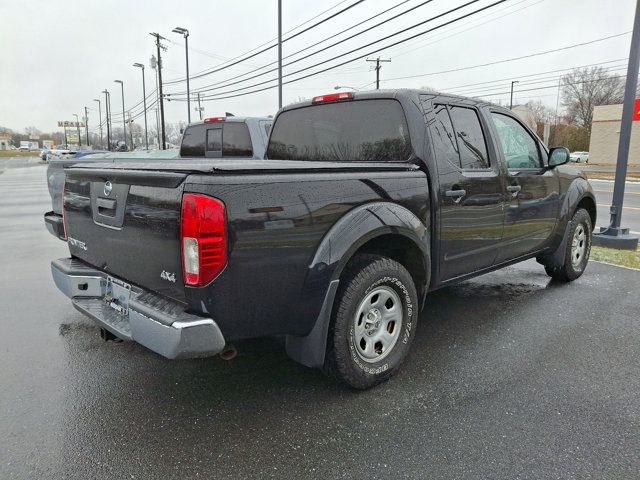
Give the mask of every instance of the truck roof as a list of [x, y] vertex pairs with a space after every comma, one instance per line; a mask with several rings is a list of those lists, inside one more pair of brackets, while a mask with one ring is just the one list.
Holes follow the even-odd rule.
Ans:
[[[453, 99], [459, 102], [471, 105], [482, 106], [490, 105], [498, 107], [499, 106], [483, 100], [460, 96], [443, 92], [436, 92], [419, 89], [382, 89], [378, 90], [358, 91], [351, 92], [354, 100], [386, 98], [415, 98], [421, 95], [430, 95], [434, 97], [444, 97]], [[313, 100], [309, 99], [284, 106], [280, 111], [281, 112], [307, 106], [313, 105]], [[327, 95], [340, 92], [331, 92]]]

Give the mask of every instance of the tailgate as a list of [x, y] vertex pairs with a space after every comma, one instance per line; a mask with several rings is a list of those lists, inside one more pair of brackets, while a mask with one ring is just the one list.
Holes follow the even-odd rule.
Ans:
[[183, 186], [187, 173], [182, 172], [94, 169], [79, 168], [66, 170], [67, 176], [64, 195], [64, 210], [69, 248], [72, 255], [105, 272], [140, 287], [154, 291], [180, 301], [185, 300], [180, 247], [180, 214]]

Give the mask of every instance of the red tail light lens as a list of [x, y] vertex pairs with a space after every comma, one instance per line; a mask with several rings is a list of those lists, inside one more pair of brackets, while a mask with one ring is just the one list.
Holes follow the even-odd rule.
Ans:
[[223, 122], [227, 119], [224, 117], [208, 117], [210, 118], [205, 118], [204, 121], [206, 123], [212, 123]]
[[224, 268], [227, 262], [227, 243], [226, 216], [224, 204], [215, 198], [200, 194], [184, 194], [182, 199], [181, 220], [181, 244], [184, 284], [192, 286], [202, 286], [211, 282]]
[[341, 93], [336, 93], [319, 96], [313, 97], [312, 104], [326, 103], [331, 102], [344, 101], [348, 101], [353, 99], [353, 92], [339, 92]]

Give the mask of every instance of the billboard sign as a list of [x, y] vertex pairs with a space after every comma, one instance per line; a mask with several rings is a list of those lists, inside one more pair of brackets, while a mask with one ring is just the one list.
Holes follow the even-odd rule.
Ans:
[[85, 127], [85, 123], [84, 122], [66, 121], [58, 121], [58, 127], [68, 127], [66, 128], [75, 127], [80, 127], [84, 128]]

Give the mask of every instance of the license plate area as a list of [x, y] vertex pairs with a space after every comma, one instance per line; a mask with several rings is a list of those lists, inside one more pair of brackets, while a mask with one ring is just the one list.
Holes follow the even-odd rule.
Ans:
[[129, 311], [129, 303], [131, 292], [131, 285], [112, 277], [107, 277], [106, 293], [104, 299], [106, 304], [120, 314], [124, 315], [128, 315]]

